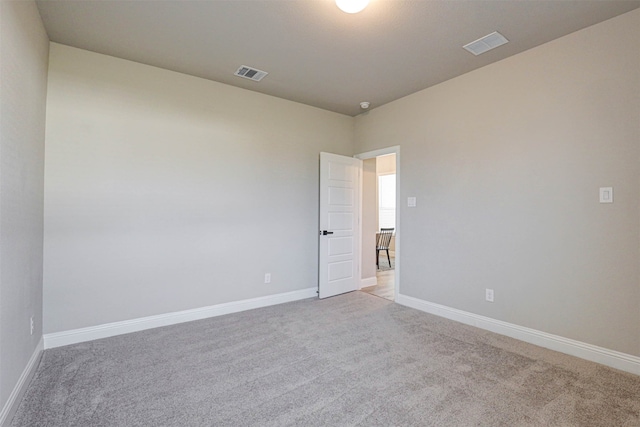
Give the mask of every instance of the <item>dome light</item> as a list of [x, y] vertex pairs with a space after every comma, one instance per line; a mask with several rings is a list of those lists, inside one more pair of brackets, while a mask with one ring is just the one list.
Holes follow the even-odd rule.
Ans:
[[352, 14], [357, 13], [363, 10], [368, 4], [370, 0], [335, 0], [338, 7], [344, 12]]

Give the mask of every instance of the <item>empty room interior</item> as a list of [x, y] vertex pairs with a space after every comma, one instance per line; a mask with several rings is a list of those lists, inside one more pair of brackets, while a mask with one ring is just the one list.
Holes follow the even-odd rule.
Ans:
[[640, 426], [640, 0], [491, 1], [389, 0], [60, 1], [2, 0], [0, 7], [0, 427], [22, 426]]

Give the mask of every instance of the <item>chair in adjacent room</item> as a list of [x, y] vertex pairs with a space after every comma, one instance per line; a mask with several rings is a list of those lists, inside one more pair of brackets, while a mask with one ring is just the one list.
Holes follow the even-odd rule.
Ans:
[[376, 265], [379, 269], [379, 254], [382, 250], [386, 251], [390, 269], [391, 267], [391, 262], [389, 252], [389, 248], [390, 242], [395, 228], [381, 228], [379, 233], [377, 234], [376, 249]]

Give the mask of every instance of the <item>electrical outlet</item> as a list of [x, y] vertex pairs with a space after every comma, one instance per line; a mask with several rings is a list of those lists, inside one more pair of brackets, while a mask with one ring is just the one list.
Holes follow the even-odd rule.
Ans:
[[30, 335], [33, 335], [34, 329], [34, 320], [32, 315], [30, 318]]
[[269, 273], [265, 273], [264, 279], [264, 283], [266, 284], [271, 283], [271, 274]]
[[486, 289], [486, 296], [485, 294], [486, 301], [490, 302], [494, 302], [494, 290], [492, 289]]

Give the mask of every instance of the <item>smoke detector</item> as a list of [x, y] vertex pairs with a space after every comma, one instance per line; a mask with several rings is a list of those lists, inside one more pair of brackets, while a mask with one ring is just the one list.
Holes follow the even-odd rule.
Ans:
[[360, 108], [364, 110], [368, 109], [370, 106], [370, 102], [369, 102], [364, 101], [360, 103]]
[[503, 45], [509, 42], [503, 35], [496, 31], [468, 44], [464, 45], [463, 48], [475, 55], [479, 55], [502, 45]]
[[234, 74], [237, 76], [249, 79], [255, 81], [261, 81], [268, 73], [248, 66], [242, 65]]

